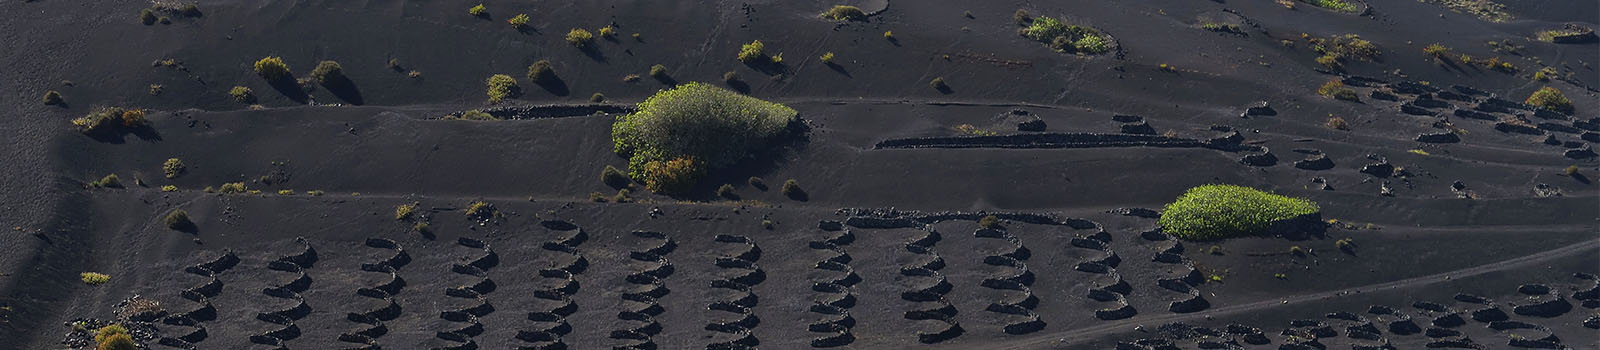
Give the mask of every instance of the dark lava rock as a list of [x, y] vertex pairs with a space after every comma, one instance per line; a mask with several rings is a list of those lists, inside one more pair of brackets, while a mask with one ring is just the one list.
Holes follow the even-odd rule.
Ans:
[[1119, 114], [1111, 116], [1114, 121], [1125, 123], [1131, 123], [1143, 121], [1143, 119], [1141, 116], [1133, 115], [1126, 115]]
[[1155, 129], [1145, 122], [1141, 121], [1139, 122], [1123, 124], [1120, 127], [1121, 132], [1125, 134], [1137, 134], [1152, 135], [1156, 134]]
[[1401, 105], [1401, 112], [1412, 115], [1417, 115], [1430, 116], [1434, 114], [1433, 112], [1423, 107], [1413, 104], [1408, 103]]
[[1484, 96], [1489, 94], [1485, 91], [1481, 90], [1467, 86], [1459, 85], [1452, 85], [1451, 88], [1456, 91], [1463, 94], [1469, 95]]
[[1508, 315], [1498, 308], [1494, 307], [1491, 307], [1474, 311], [1471, 318], [1476, 321], [1481, 322], [1493, 322], [1508, 320]]
[[1465, 324], [1465, 320], [1456, 313], [1453, 313], [1435, 318], [1432, 322], [1433, 326], [1447, 328], [1454, 328]]
[[1534, 192], [1536, 197], [1542, 198], [1557, 197], [1562, 196], [1563, 192], [1559, 187], [1542, 183], [1534, 185]]
[[1455, 132], [1444, 132], [1442, 133], [1420, 134], [1416, 137], [1416, 141], [1427, 143], [1456, 143], [1461, 141], [1460, 137]]
[[1473, 99], [1469, 96], [1462, 94], [1445, 90], [1447, 91], [1440, 91], [1437, 95], [1439, 98], [1444, 99], [1460, 101], [1467, 102], [1473, 102]]
[[1580, 139], [1584, 140], [1584, 141], [1600, 143], [1600, 133], [1592, 132], [1585, 132], [1580, 135]]
[[1416, 323], [1408, 319], [1406, 320], [1402, 320], [1391, 322], [1388, 326], [1389, 332], [1399, 335], [1407, 335], [1419, 333], [1423, 331]]
[[1335, 165], [1333, 161], [1324, 155], [1318, 154], [1296, 162], [1293, 164], [1296, 168], [1308, 170], [1323, 170], [1332, 169]]
[[1573, 149], [1584, 148], [1585, 143], [1581, 141], [1566, 141], [1562, 142], [1562, 146]]
[[1566, 120], [1570, 120], [1571, 116], [1561, 112], [1549, 109], [1544, 108], [1534, 109], [1534, 116], [1540, 118], [1545, 119]]
[[1588, 120], [1574, 120], [1571, 125], [1580, 129], [1592, 131], [1600, 131], [1600, 118], [1592, 118]]
[[1266, 100], [1255, 104], [1247, 108], [1242, 115], [1243, 117], [1256, 116], [1272, 116], [1277, 115], [1277, 111], [1271, 107]]
[[1483, 297], [1475, 295], [1463, 293], [1459, 293], [1454, 296], [1455, 300], [1466, 303], [1487, 304], [1488, 300]]
[[1207, 140], [1207, 143], [1214, 146], [1235, 146], [1240, 144], [1244, 141], [1244, 137], [1238, 131], [1231, 131], [1224, 135], [1212, 138]]
[[1541, 143], [1548, 145], [1559, 146], [1564, 144], [1553, 135], [1546, 135], [1546, 138]]
[[1169, 307], [1169, 311], [1176, 313], [1189, 313], [1201, 311], [1209, 307], [1210, 305], [1206, 299], [1200, 296], [1195, 296], [1193, 298], [1181, 301], [1172, 302]]
[[1135, 308], [1129, 305], [1122, 305], [1121, 307], [1114, 309], [1104, 309], [1095, 311], [1096, 318], [1103, 320], [1117, 320], [1129, 318], [1135, 316], [1137, 312]]
[[1514, 313], [1525, 316], [1548, 317], [1555, 317], [1564, 314], [1572, 309], [1572, 304], [1565, 299], [1560, 297], [1547, 301], [1533, 304], [1521, 305], [1514, 307]]
[[1397, 101], [1400, 99], [1396, 95], [1376, 90], [1375, 90], [1370, 93], [1369, 97], [1378, 100], [1393, 101]]
[[1451, 108], [1450, 104], [1444, 101], [1435, 99], [1427, 98], [1417, 98], [1411, 102], [1411, 104], [1422, 107], [1431, 109], [1440, 108]]
[[1381, 162], [1379, 163], [1367, 165], [1360, 169], [1360, 172], [1381, 178], [1386, 178], [1392, 175], [1395, 167], [1391, 164], [1386, 162]]
[[1485, 120], [1498, 120], [1494, 115], [1474, 110], [1466, 109], [1457, 109], [1452, 112], [1455, 116], [1463, 118]]
[[1413, 94], [1420, 94], [1440, 91], [1438, 88], [1412, 81], [1402, 81], [1400, 82], [1388, 85], [1392, 90], [1398, 93]]
[[1278, 160], [1276, 156], [1269, 152], [1264, 152], [1266, 153], [1247, 155], [1240, 159], [1240, 163], [1252, 166], [1274, 166]]
[[1040, 132], [1045, 130], [1047, 126], [1046, 122], [1040, 119], [1029, 120], [1031, 121], [1022, 122], [1017, 124], [1017, 130], [1022, 131]]
[[1578, 149], [1570, 149], [1565, 151], [1564, 156], [1571, 159], [1584, 159], [1593, 158], [1597, 156], [1596, 152], [1594, 152], [1591, 148], [1585, 147]]
[[1550, 287], [1542, 284], [1524, 284], [1518, 287], [1518, 292], [1520, 293], [1530, 295], [1542, 295], [1549, 294], [1551, 289]]
[[1537, 125], [1538, 129], [1549, 131], [1568, 133], [1579, 133], [1584, 131], [1577, 128], [1567, 125], [1549, 122], [1542, 122]]
[[1544, 135], [1543, 131], [1533, 126], [1519, 123], [1515, 124], [1503, 122], [1496, 122], [1494, 128], [1498, 131], [1512, 133], [1518, 133], [1532, 135]]

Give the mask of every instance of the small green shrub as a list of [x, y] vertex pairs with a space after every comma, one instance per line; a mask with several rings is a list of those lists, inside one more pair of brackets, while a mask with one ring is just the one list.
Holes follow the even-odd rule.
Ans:
[[256, 74], [266, 80], [273, 81], [286, 78], [290, 76], [290, 69], [280, 57], [275, 57], [269, 56], [258, 60], [254, 65], [254, 70]]
[[787, 179], [781, 187], [780, 193], [785, 196], [793, 198], [804, 194], [804, 190], [800, 186], [797, 180], [793, 179]]
[[590, 100], [591, 103], [601, 103], [605, 101], [606, 99], [605, 95], [601, 93], [597, 92], [593, 94], [592, 93]]
[[202, 15], [202, 12], [198, 8], [197, 3], [187, 3], [180, 7], [177, 11], [179, 15], [186, 17], [198, 17]]
[[1030, 39], [1050, 45], [1054, 49], [1065, 52], [1077, 52], [1089, 54], [1095, 54], [1107, 52], [1110, 48], [1110, 41], [1096, 29], [1085, 26], [1075, 25], [1068, 25], [1059, 19], [1045, 16], [1030, 19], [1027, 26], [1018, 31], [1021, 35]]
[[651, 67], [649, 71], [649, 75], [654, 78], [659, 79], [664, 79], [669, 78], [666, 67], [660, 64], [656, 64]]
[[730, 184], [722, 184], [716, 191], [716, 195], [719, 197], [729, 199], [736, 199], [739, 197], [734, 192], [734, 187]]
[[1013, 21], [1018, 25], [1027, 25], [1033, 21], [1031, 14], [1027, 11], [1023, 9], [1019, 9], [1014, 12]]
[[981, 218], [977, 223], [983, 228], [994, 228], [999, 225], [999, 220], [997, 216], [993, 215], [988, 215]]
[[86, 134], [99, 134], [121, 132], [148, 126], [149, 122], [143, 109], [131, 109], [119, 107], [107, 107], [98, 109], [84, 116], [72, 120], [73, 124]]
[[1561, 91], [1554, 88], [1546, 86], [1532, 93], [1525, 101], [1526, 104], [1539, 107], [1562, 112], [1568, 114], [1573, 114], [1575, 109], [1572, 103]]
[[630, 83], [635, 83], [641, 80], [641, 76], [637, 74], [628, 74], [623, 77], [623, 82]]
[[307, 195], [312, 196], [321, 196], [325, 194], [325, 191], [319, 190], [310, 190], [306, 192]]
[[520, 88], [514, 78], [508, 75], [500, 74], [496, 74], [486, 79], [487, 93], [490, 103], [497, 103], [502, 101], [507, 98], [514, 97]]
[[483, 17], [487, 15], [487, 10], [484, 4], [481, 3], [469, 8], [468, 14], [472, 16], [477, 17]]
[[178, 158], [170, 158], [163, 163], [163, 172], [166, 178], [171, 179], [175, 178], [183, 174], [186, 170], [185, 164]]
[[767, 187], [763, 179], [759, 177], [752, 176], [747, 179], [747, 184], [755, 188], [765, 191]]
[[330, 83], [335, 83], [340, 82], [346, 79], [343, 73], [342, 67], [338, 62], [330, 60], [326, 60], [318, 63], [311, 73], [311, 77], [319, 84], [326, 85]]
[[105, 339], [97, 344], [97, 350], [138, 350], [140, 349], [129, 334], [125, 333], [121, 333], [105, 337]]
[[1347, 12], [1352, 13], [1358, 10], [1357, 6], [1345, 0], [1301, 0], [1314, 6], [1342, 12]]
[[1350, 128], [1347, 121], [1340, 117], [1331, 117], [1326, 120], [1324, 125], [1330, 129], [1341, 130], [1350, 130]]
[[1423, 52], [1427, 55], [1443, 61], [1449, 54], [1450, 56], [1451, 49], [1439, 43], [1434, 43], [1424, 47]]
[[500, 120], [502, 119], [489, 113], [475, 109], [461, 112], [459, 115], [450, 115], [442, 118], [446, 120], [458, 120], [481, 121], [487, 121]]
[[1289, 249], [1289, 254], [1296, 256], [1305, 256], [1306, 252], [1304, 249], [1299, 246], [1291, 246]]
[[734, 71], [727, 71], [722, 77], [724, 82], [731, 84], [740, 81], [739, 75]]
[[601, 192], [595, 191], [597, 192], [591, 192], [588, 199], [592, 202], [601, 203], [607, 202], [607, 198], [605, 194]]
[[219, 193], [227, 194], [231, 194], [246, 193], [249, 191], [243, 182], [235, 182], [231, 183], [225, 183], [221, 185], [218, 189]]
[[419, 203], [410, 203], [408, 204], [403, 204], [396, 207], [394, 216], [395, 220], [405, 220], [410, 218], [414, 215], [414, 211], [418, 208]]
[[1359, 95], [1352, 89], [1347, 87], [1338, 78], [1327, 82], [1318, 88], [1317, 94], [1327, 97], [1334, 98], [1339, 100], [1354, 101], [1359, 101]]
[[418, 221], [413, 225], [412, 230], [417, 233], [426, 234], [431, 233], [431, 229], [429, 223], [425, 221]]
[[764, 47], [764, 43], [759, 40], [755, 40], [750, 43], [742, 45], [741, 48], [736, 57], [739, 61], [747, 63], [754, 63], [765, 58]]
[[821, 63], [832, 65], [830, 64], [834, 64], [835, 54], [831, 52], [827, 52], [820, 56]]
[[108, 283], [111, 277], [110, 275], [94, 272], [84, 272], [79, 275], [83, 283], [91, 285], [98, 285]]
[[930, 81], [930, 87], [939, 90], [943, 90], [950, 89], [948, 85], [942, 77], [936, 77]]
[[1336, 241], [1336, 248], [1341, 251], [1348, 252], [1352, 252], [1354, 249], [1353, 239], [1349, 238], [1345, 238]]
[[604, 38], [614, 38], [616, 34], [615, 27], [611, 26], [612, 25], [608, 25], [597, 30], [598, 35]]
[[1101, 53], [1109, 51], [1109, 44], [1101, 35], [1087, 35], [1079, 39], [1073, 44], [1077, 52], [1090, 53]]
[[50, 90], [45, 92], [42, 98], [42, 102], [46, 105], [58, 105], [63, 104], [64, 100], [61, 94], [54, 90]]
[[587, 46], [593, 39], [593, 34], [585, 29], [577, 28], [572, 28], [565, 37], [567, 42], [573, 46], [582, 48]]
[[895, 41], [896, 39], [894, 33], [891, 31], [886, 31], [882, 34], [885, 39], [886, 39], [890, 41]]
[[821, 13], [820, 17], [837, 21], [863, 21], [867, 20], [867, 14], [858, 7], [845, 5], [836, 5], [831, 8]]
[[689, 157], [679, 157], [663, 161], [651, 161], [644, 164], [643, 169], [643, 178], [646, 189], [656, 193], [671, 194], [683, 194], [690, 191], [707, 170], [701, 162]]
[[161, 187], [161, 191], [164, 192], [174, 192], [178, 190], [178, 188], [174, 185], [165, 185]]
[[1331, 55], [1324, 55], [1317, 58], [1316, 62], [1322, 65], [1331, 70], [1338, 70], [1342, 69], [1342, 63], [1339, 61], [1337, 56]]
[[602, 182], [608, 186], [615, 188], [624, 188], [629, 186], [633, 182], [628, 176], [618, 169], [612, 166], [608, 165], [602, 170]]
[[762, 219], [761, 224], [762, 228], [768, 230], [773, 230], [775, 227], [776, 223], [769, 219]]
[[1183, 239], [1194, 240], [1208, 240], [1262, 234], [1272, 222], [1320, 212], [1317, 205], [1307, 200], [1278, 195], [1246, 187], [1230, 185], [1204, 185], [1188, 190], [1174, 202], [1165, 206], [1162, 215], [1158, 221], [1164, 231]]
[[527, 77], [532, 81], [539, 83], [546, 83], [551, 81], [556, 78], [556, 76], [553, 71], [551, 63], [547, 60], [539, 60], [528, 67]]
[[522, 29], [526, 27], [531, 20], [530, 16], [526, 14], [519, 14], [507, 20], [510, 25], [517, 29]]
[[625, 188], [619, 189], [617, 193], [611, 198], [613, 202], [618, 203], [626, 203], [634, 201], [630, 198], [631, 190]]
[[783, 61], [783, 57], [782, 53], [778, 53], [778, 54], [773, 55], [769, 58], [770, 62], [775, 64], [782, 63]]
[[187, 212], [181, 209], [174, 209], [165, 217], [164, 222], [169, 229], [183, 231], [193, 227], [195, 224], [191, 220]]
[[1543, 82], [1548, 82], [1551, 78], [1551, 77], [1559, 75], [1555, 68], [1551, 67], [1544, 67], [1534, 73], [1532, 77], [1533, 80]]
[[1575, 165], [1572, 165], [1567, 167], [1563, 170], [1563, 174], [1567, 176], [1571, 176], [1578, 175], [1581, 169]]
[[145, 25], [152, 25], [156, 23], [158, 19], [157, 17], [151, 9], [147, 8], [141, 10], [139, 17], [141, 23]]
[[485, 219], [493, 217], [497, 215], [497, 211], [493, 204], [482, 201], [476, 201], [471, 203], [465, 213], [467, 217], [475, 219]]
[[247, 104], [256, 102], [256, 98], [251, 88], [243, 86], [235, 86], [229, 90], [229, 95], [233, 97], [236, 102], [241, 103], [245, 103]]
[[89, 183], [90, 186], [96, 188], [122, 188], [125, 186], [120, 182], [120, 178], [117, 174], [113, 173], [105, 176], [98, 180]]

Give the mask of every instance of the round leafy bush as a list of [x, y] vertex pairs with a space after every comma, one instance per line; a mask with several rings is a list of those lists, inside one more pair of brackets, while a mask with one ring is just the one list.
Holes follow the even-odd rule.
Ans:
[[322, 61], [314, 68], [310, 75], [320, 84], [326, 85], [332, 82], [339, 82], [345, 79], [341, 65], [335, 61], [328, 60]]
[[290, 69], [280, 57], [265, 57], [254, 63], [254, 70], [258, 75], [267, 80], [276, 80], [288, 77], [290, 74]]
[[1570, 114], [1575, 111], [1573, 104], [1560, 90], [1548, 86], [1540, 89], [1533, 93], [1525, 102], [1527, 104]]
[[613, 126], [612, 135], [616, 152], [630, 157], [629, 164], [630, 175], [637, 179], [646, 179], [646, 164], [677, 159], [691, 160], [696, 168], [712, 169], [730, 166], [766, 146], [796, 120], [797, 111], [780, 104], [765, 101], [706, 84], [693, 82], [659, 92], [639, 104], [637, 112], [619, 117]]
[[764, 48], [764, 43], [759, 40], [755, 40], [750, 43], [742, 45], [737, 57], [739, 61], [747, 63], [753, 63], [765, 57]]
[[519, 87], [515, 79], [508, 75], [500, 74], [496, 74], [486, 80], [487, 90], [487, 94], [489, 98], [489, 102], [494, 103], [500, 102], [506, 98], [511, 97], [515, 97], [519, 91]]
[[543, 83], [555, 78], [551, 63], [547, 60], [539, 60], [528, 67], [527, 77], [531, 80], [537, 83]]
[[1209, 240], [1262, 234], [1275, 221], [1290, 219], [1303, 215], [1318, 213], [1320, 209], [1316, 204], [1308, 200], [1273, 194], [1246, 187], [1230, 185], [1205, 185], [1189, 189], [1174, 202], [1166, 205], [1158, 222], [1165, 232], [1187, 240]]
[[582, 48], [586, 46], [593, 39], [594, 35], [587, 30], [579, 28], [572, 28], [565, 38], [571, 45]]
[[821, 13], [820, 16], [827, 19], [838, 21], [852, 20], [853, 21], [866, 21], [868, 16], [863, 10], [856, 6], [842, 5], [836, 5]]

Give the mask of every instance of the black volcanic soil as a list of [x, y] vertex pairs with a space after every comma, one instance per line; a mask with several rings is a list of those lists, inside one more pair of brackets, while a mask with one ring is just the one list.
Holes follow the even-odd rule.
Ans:
[[[580, 349], [652, 344], [663, 349], [705, 348], [721, 341], [779, 350], [843, 344], [844, 348], [1290, 349], [1310, 340], [1330, 348], [1420, 348], [1438, 346], [1597, 348], [1600, 210], [1596, 157], [1583, 157], [1600, 135], [1596, 45], [1536, 42], [1533, 33], [1571, 23], [1600, 26], [1596, 2], [1503, 0], [1514, 20], [1493, 24], [1425, 2], [1373, 2], [1369, 14], [1354, 15], [1264, 1], [1070, 2], [851, 1], [873, 14], [864, 22], [832, 23], [814, 15], [834, 3], [807, 1], [710, 2], [487, 2], [487, 18], [467, 16], [468, 3], [387, 0], [359, 1], [200, 2], [203, 15], [146, 26], [136, 17], [146, 2], [0, 2], [3, 85], [0, 148], [0, 231], [0, 349], [63, 349], [74, 319], [115, 320], [114, 305], [135, 295], [159, 301], [168, 314], [138, 339], [151, 349], [186, 348], [158, 338], [186, 338], [195, 349], [269, 348], [269, 331], [287, 348], [361, 348], [346, 335], [365, 330], [373, 345], [393, 349], [540, 347], [558, 342]], [[592, 203], [590, 192], [615, 193], [599, 180], [600, 168], [627, 164], [612, 152], [609, 114], [483, 122], [440, 120], [447, 113], [487, 107], [483, 80], [494, 73], [519, 77], [524, 93], [503, 106], [586, 104], [593, 92], [624, 108], [667, 86], [656, 79], [622, 80], [665, 65], [672, 81], [721, 83], [723, 72], [736, 71], [747, 94], [793, 106], [809, 128], [804, 138], [739, 166], [714, 173], [692, 194], [676, 198], [634, 191], [631, 203]], [[1119, 214], [1118, 208], [1159, 208], [1192, 186], [1211, 183], [1237, 184], [1315, 200], [1332, 223], [1324, 234], [1186, 242], [1159, 233], [1153, 219]], [[960, 125], [1016, 136], [1018, 123], [1042, 119], [1051, 138], [1130, 132], [1113, 115], [1137, 115], [1152, 131], [1206, 147], [982, 144], [965, 148], [879, 148], [880, 141], [956, 136]], [[1016, 34], [1012, 14], [1018, 8], [1094, 26], [1116, 37], [1119, 51], [1097, 56], [1062, 55]], [[347, 89], [272, 87], [249, 70], [252, 61], [280, 55], [301, 78], [320, 60], [338, 60], [354, 85]], [[146, 108], [154, 132], [96, 139], [76, 132], [69, 121], [102, 105]], [[1347, 62], [1341, 73], [1322, 71], [1302, 37], [1357, 34], [1382, 48], [1380, 60]], [[1578, 110], [1571, 117], [1496, 103], [1497, 98], [1519, 103], [1544, 85], [1564, 91]], [[1478, 60], [1496, 56], [1519, 67], [1516, 74], [1433, 60], [1421, 50], [1435, 41]], [[735, 61], [739, 45], [758, 39], [785, 58], [782, 69]], [[568, 28], [611, 25], [620, 35], [581, 51], [563, 41]], [[1345, 78], [1362, 102], [1337, 101], [1314, 94], [1325, 81]], [[527, 65], [549, 59], [562, 83], [542, 88], [524, 77]], [[195, 232], [169, 231], [161, 220], [172, 209], [185, 209], [196, 221]], [[1000, 231], [980, 231], [976, 212], [1014, 213]], [[214, 194], [200, 189], [240, 180], [263, 194]], [[464, 208], [481, 199], [501, 213], [491, 220], [468, 219]], [[127, 189], [88, 189], [83, 185], [108, 173], [119, 173]], [[236, 84], [254, 89], [260, 108], [237, 103], [226, 92]], [[1203, 19], [1242, 24], [1243, 35], [1199, 30]], [[163, 179], [160, 164], [176, 156], [189, 166], [181, 178]], [[220, 271], [185, 271], [230, 253], [239, 260]], [[1460, 142], [1420, 143], [1417, 135], [1452, 131]], [[741, 202], [716, 199], [711, 193], [721, 183], [733, 184]], [[776, 186], [797, 179], [807, 196], [787, 199]], [[416, 202], [417, 218], [394, 221], [394, 206]], [[78, 273], [109, 273], [108, 285], [84, 285]], [[46, 89], [65, 95], [64, 107], [39, 103]], [[1500, 128], [1493, 119], [1526, 119], [1533, 128]], [[504, 21], [522, 12], [533, 18], [520, 32]], [[1485, 42], [1511, 40], [1517, 53], [1495, 52]], [[1548, 65], [1559, 79], [1533, 82], [1532, 73]], [[930, 310], [955, 315], [911, 320], [906, 312]], [[1276, 114], [1240, 116], [1264, 100]], [[1090, 295], [1118, 279], [1128, 285], [1117, 293]], [[1333, 115], [1348, 120], [1350, 131], [1323, 126]], [[1095, 317], [1125, 304], [1133, 315]], [[764, 177], [769, 190], [746, 185], [750, 176]], [[283, 262], [311, 247], [317, 258]], [[935, 76], [949, 83], [948, 92], [928, 87]], [[412, 230], [418, 219], [431, 223], [427, 235]], [[410, 262], [381, 264], [403, 250]], [[836, 53], [835, 66], [819, 62], [824, 52]], [[1361, 172], [1379, 163], [1398, 170]]]

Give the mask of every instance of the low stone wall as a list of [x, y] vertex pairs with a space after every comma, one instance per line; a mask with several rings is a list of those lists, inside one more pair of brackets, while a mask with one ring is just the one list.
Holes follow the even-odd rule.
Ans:
[[1088, 148], [1111, 147], [1155, 147], [1206, 148], [1210, 146], [1207, 142], [1191, 139], [1153, 135], [1086, 133], [1039, 133], [995, 136], [959, 136], [910, 138], [883, 140], [875, 145], [874, 149], [917, 148]]

